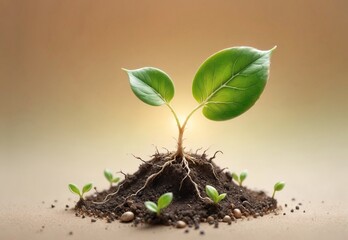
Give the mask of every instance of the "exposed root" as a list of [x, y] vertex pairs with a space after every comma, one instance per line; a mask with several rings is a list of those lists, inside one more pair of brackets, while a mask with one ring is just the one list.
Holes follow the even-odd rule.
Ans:
[[210, 201], [210, 199], [206, 197], [202, 197], [199, 190], [198, 185], [192, 178], [190, 174], [191, 170], [189, 166], [188, 162], [185, 157], [186, 156], [183, 156], [182, 161], [183, 164], [185, 169], [187, 170], [187, 172], [184, 178], [181, 180], [179, 190], [180, 190], [185, 179], [188, 178], [193, 185], [199, 198], [202, 200], [206, 200]]
[[207, 156], [206, 153], [209, 149], [208, 147], [207, 149], [205, 149], [202, 155], [202, 157], [206, 157]]
[[136, 195], [144, 189], [146, 188], [150, 181], [154, 179], [163, 172], [166, 167], [170, 165], [175, 161], [176, 161], [176, 158], [175, 158], [170, 161], [168, 161], [164, 164], [163, 165], [159, 171], [158, 172], [151, 175], [147, 178], [143, 186], [134, 193], [135, 194], [130, 195], [130, 197], [136, 196]]
[[160, 165], [149, 163], [149, 162], [144, 160], [140, 157], [136, 156], [133, 154], [132, 155], [133, 157], [139, 160], [145, 164], [152, 165], [150, 166], [156, 165], [154, 166], [158, 166]]
[[207, 160], [210, 162], [214, 159], [215, 159], [217, 153], [219, 153], [223, 154], [223, 152], [219, 150], [217, 151], [216, 151], [212, 157]]
[[161, 148], [167, 151], [167, 154], [170, 154], [170, 152], [167, 148], [163, 147]]
[[125, 173], [121, 170], [118, 172], [115, 173], [119, 173], [123, 175], [124, 175], [125, 178], [127, 178], [127, 174]]
[[197, 156], [198, 154], [198, 153], [201, 149], [202, 151], [202, 147], [201, 147], [197, 149], [195, 153]]
[[221, 169], [218, 171], [219, 174], [225, 170], [229, 168], [226, 167]]
[[121, 187], [122, 187], [125, 182], [122, 182], [124, 183], [118, 185], [118, 187], [116, 191], [107, 195], [102, 202], [94, 202], [94, 201], [91, 203], [99, 205], [107, 203], [110, 199], [108, 198], [115, 195], [119, 192], [119, 191]]
[[[219, 180], [216, 174], [215, 169], [211, 162], [208, 163], [204, 162], [204, 164], [206, 164], [210, 165], [211, 168], [214, 176], [216, 180], [220, 181]], [[191, 156], [187, 155], [185, 155], [186, 158], [190, 160], [194, 163], [198, 162], [199, 160]]]
[[[167, 154], [162, 158], [167, 161], [161, 166], [157, 164], [147, 162], [140, 157], [138, 157], [132, 154], [134, 158], [135, 158], [141, 161], [145, 164], [147, 164], [161, 168], [155, 173], [150, 175], [145, 181], [142, 187], [137, 190], [136, 192], [125, 198], [125, 201], [130, 198], [136, 196], [148, 186], [151, 181], [152, 181], [158, 176], [163, 173], [166, 167], [170, 166], [176, 161], [178, 156], [176, 152], [170, 152], [167, 148]], [[197, 195], [201, 200], [205, 200], [210, 201], [210, 199], [206, 197], [202, 197], [198, 185], [192, 178], [191, 173], [191, 169], [189, 166], [189, 161], [195, 164], [202, 160], [200, 160], [188, 154], [184, 153], [181, 160], [181, 163], [186, 173], [180, 183], [179, 190], [182, 188], [184, 181], [188, 179], [194, 187]], [[118, 187], [116, 191], [107, 195], [102, 202], [92, 202], [95, 204], [103, 204], [109, 201], [111, 196], [113, 196], [117, 194], [124, 183], [118, 185]], [[219, 180], [216, 174], [215, 169], [211, 162], [215, 158], [217, 153], [222, 153], [222, 151], [217, 151], [212, 157], [207, 160], [209, 161], [202, 164], [208, 164], [211, 168], [215, 178], [219, 181]], [[198, 155], [198, 153], [202, 148], [197, 149], [195, 154]], [[203, 153], [202, 156], [204, 156], [208, 150], [207, 148]], [[126, 178], [128, 175], [120, 171]], [[159, 154], [157, 147], [156, 148], [156, 154]], [[225, 168], [220, 171], [221, 173]]]

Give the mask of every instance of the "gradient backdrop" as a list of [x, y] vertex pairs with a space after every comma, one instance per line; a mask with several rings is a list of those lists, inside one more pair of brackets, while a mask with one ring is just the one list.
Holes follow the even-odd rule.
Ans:
[[[327, 181], [348, 182], [343, 174], [347, 172], [348, 118], [347, 94], [348, 48], [348, 1], [233, 1], [229, 0], [211, 1], [137, 1], [133, 0], [115, 1], [0, 1], [0, 100], [0, 159], [1, 181], [10, 183], [1, 187], [11, 195], [0, 201], [9, 201], [18, 189], [20, 183], [26, 183], [17, 201], [70, 196], [65, 185], [71, 181], [81, 184], [91, 180], [102, 188], [107, 186], [102, 174], [104, 167], [132, 173], [140, 162], [132, 157], [132, 153], [148, 160], [155, 146], [174, 149], [177, 131], [173, 117], [167, 107], [151, 107], [139, 101], [130, 90], [127, 76], [120, 68], [157, 67], [167, 72], [173, 79], [176, 89], [173, 106], [182, 118], [197, 105], [191, 94], [191, 83], [197, 69], [208, 56], [224, 48], [243, 45], [266, 49], [278, 46], [272, 57], [271, 76], [264, 93], [254, 107], [242, 116], [226, 122], [214, 122], [206, 119], [198, 111], [188, 125], [185, 144], [187, 149], [210, 148], [209, 153], [219, 150], [224, 152], [217, 160], [218, 165], [239, 171], [248, 167], [250, 174], [248, 184], [256, 188], [269, 190], [273, 182], [279, 179], [287, 180], [289, 196], [300, 194], [310, 196], [313, 185], [306, 186], [309, 171], [323, 185]], [[347, 194], [338, 192], [339, 187], [330, 182], [326, 192], [319, 193], [320, 198], [332, 193], [342, 201], [347, 201]]]

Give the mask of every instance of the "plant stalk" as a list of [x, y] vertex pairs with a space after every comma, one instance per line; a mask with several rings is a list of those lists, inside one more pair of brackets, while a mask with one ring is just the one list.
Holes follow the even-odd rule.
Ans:
[[180, 157], [183, 157], [184, 152], [183, 143], [183, 137], [186, 126], [188, 121], [193, 114], [195, 112], [205, 104], [205, 102], [203, 102], [194, 109], [191, 112], [187, 117], [182, 125], [181, 125], [179, 120], [174, 110], [169, 103], [166, 104], [169, 108], [173, 114], [175, 118], [179, 132], [178, 138], [177, 141], [177, 150], [176, 155]]

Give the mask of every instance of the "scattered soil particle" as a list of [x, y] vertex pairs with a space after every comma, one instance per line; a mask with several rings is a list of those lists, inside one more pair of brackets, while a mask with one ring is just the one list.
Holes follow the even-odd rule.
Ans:
[[93, 223], [96, 222], [96, 219], [91, 219], [92, 224]]
[[302, 206], [302, 203], [298, 203], [298, 205]]
[[305, 209], [304, 211], [303, 209], [303, 213], [306, 213]]
[[183, 232], [188, 233], [189, 233], [189, 229], [187, 229]]
[[54, 200], [55, 203], [59, 202], [57, 201], [59, 200]]
[[284, 211], [283, 215], [285, 216], [286, 214]]
[[69, 235], [73, 235], [73, 232], [71, 231], [70, 230]]
[[67, 208], [69, 208], [69, 205], [64, 206]]
[[287, 207], [289, 205], [285, 204], [284, 206]]
[[299, 206], [296, 206], [295, 209], [298, 210], [299, 210]]
[[296, 201], [296, 199], [294, 198], [291, 199], [292, 201]]
[[204, 230], [200, 231], [200, 235], [204, 235], [206, 233], [203, 231]]
[[220, 222], [216, 221], [214, 223], [214, 228], [218, 228], [219, 227], [219, 223]]
[[295, 210], [291, 209], [291, 213], [295, 212], [293, 211]]
[[[230, 215], [232, 210], [235, 212], [237, 208], [241, 215], [251, 215], [255, 213], [269, 214], [277, 207], [277, 201], [269, 197], [262, 191], [253, 191], [243, 186], [241, 187], [233, 182], [230, 175], [222, 171], [212, 160], [214, 158], [208, 158], [205, 154], [201, 155], [185, 153], [188, 167], [190, 168], [189, 174], [181, 157], [169, 158], [174, 154], [170, 153], [164, 154], [160, 153], [156, 153], [151, 160], [140, 165], [138, 171], [133, 174], [126, 174], [125, 179], [116, 186], [112, 186], [110, 189], [96, 193], [77, 203], [75, 209], [80, 215], [84, 214], [95, 218], [106, 219], [114, 221], [120, 218], [122, 214], [128, 211], [132, 211], [140, 223], [172, 225], [179, 221], [183, 221], [190, 226], [197, 225], [202, 222], [210, 216], [213, 217], [213, 222], [220, 220], [226, 215]], [[174, 196], [173, 201], [167, 208], [163, 210], [160, 216], [149, 212], [144, 205], [144, 201], [152, 201], [156, 202], [159, 196], [167, 192], [172, 192]], [[209, 184], [213, 186], [217, 189], [219, 193], [226, 193], [227, 197], [217, 205], [211, 203], [207, 198], [205, 191], [205, 186]], [[239, 217], [234, 214], [234, 219]]]
[[55, 204], [54, 206], [52, 203], [51, 208], [55, 208]]

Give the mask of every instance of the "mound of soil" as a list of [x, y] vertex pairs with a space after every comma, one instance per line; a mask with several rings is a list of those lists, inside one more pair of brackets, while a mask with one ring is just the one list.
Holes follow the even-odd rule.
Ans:
[[[253, 191], [235, 184], [232, 180], [230, 175], [215, 165], [213, 161], [214, 157], [208, 158], [205, 153], [201, 155], [195, 154], [185, 154], [186, 157], [175, 157], [173, 153], [156, 153], [150, 161], [142, 163], [137, 172], [131, 175], [126, 175], [123, 181], [107, 190], [88, 197], [83, 201], [79, 201], [75, 208], [78, 214], [91, 216], [99, 218], [105, 219], [109, 222], [119, 219], [124, 212], [129, 211], [133, 212], [135, 216], [135, 224], [140, 223], [148, 223], [169, 225], [181, 220], [190, 225], [197, 225], [201, 222], [205, 222], [208, 217], [212, 216], [216, 221], [221, 219], [228, 214], [233, 220], [240, 217], [233, 214], [234, 209], [239, 209], [244, 216], [257, 216], [269, 213], [277, 207], [277, 201], [269, 197], [262, 191]], [[144, 201], [151, 201], [156, 202], [160, 195], [167, 192], [172, 192], [174, 197], [172, 203], [158, 216], [148, 211], [144, 205]], [[221, 201], [218, 205], [212, 203], [207, 197], [205, 190], [205, 185], [210, 185], [215, 187], [219, 193], [227, 193], [226, 198]]]

